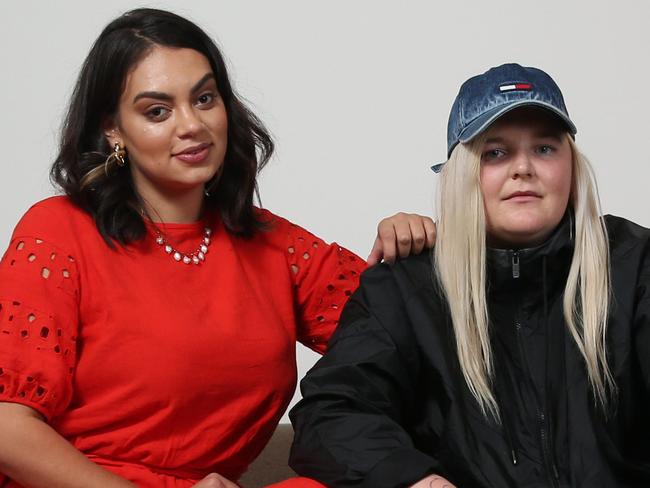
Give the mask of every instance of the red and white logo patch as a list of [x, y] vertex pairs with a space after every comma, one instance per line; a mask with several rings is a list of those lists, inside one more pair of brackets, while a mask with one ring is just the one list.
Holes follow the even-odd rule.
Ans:
[[499, 87], [500, 92], [519, 91], [530, 91], [533, 89], [533, 85], [530, 83], [510, 83], [508, 84], [504, 84]]

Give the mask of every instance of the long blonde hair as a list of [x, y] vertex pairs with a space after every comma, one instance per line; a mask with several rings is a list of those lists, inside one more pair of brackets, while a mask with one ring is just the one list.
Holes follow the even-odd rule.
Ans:
[[[447, 299], [453, 325], [459, 362], [466, 383], [484, 415], [499, 419], [499, 409], [492, 387], [494, 372], [486, 294], [486, 220], [480, 184], [480, 159], [485, 137], [479, 137], [470, 144], [458, 144], [441, 174], [439, 193], [439, 216], [435, 252], [435, 275]], [[563, 309], [565, 322], [584, 360], [595, 401], [605, 409], [615, 389], [614, 380], [607, 362], [606, 339], [610, 292], [609, 248], [606, 228], [600, 214], [600, 207], [596, 184], [590, 163], [579, 151], [571, 138], [567, 135], [572, 150], [573, 178], [570, 202], [575, 216], [574, 252], [564, 293]]]

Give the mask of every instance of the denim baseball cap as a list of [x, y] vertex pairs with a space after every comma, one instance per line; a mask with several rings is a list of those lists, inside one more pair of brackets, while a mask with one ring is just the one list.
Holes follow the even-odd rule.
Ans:
[[[535, 106], [548, 110], [558, 116], [566, 126], [570, 135], [575, 135], [577, 130], [568, 114], [561, 91], [552, 78], [542, 70], [531, 67], [525, 67], [511, 63], [492, 68], [484, 73], [470, 78], [462, 85], [452, 106], [447, 128], [447, 159], [458, 143], [467, 143], [485, 131], [497, 120], [505, 114], [516, 108], [524, 106]], [[445, 163], [440, 163], [431, 167], [436, 173], [441, 171]]]

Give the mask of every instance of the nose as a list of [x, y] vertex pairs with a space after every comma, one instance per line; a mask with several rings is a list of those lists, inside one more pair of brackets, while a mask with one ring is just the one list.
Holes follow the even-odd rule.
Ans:
[[524, 178], [529, 178], [535, 175], [534, 165], [529, 154], [522, 151], [515, 156], [512, 161], [510, 170], [511, 174], [511, 178], [515, 179]]
[[203, 123], [193, 107], [182, 107], [177, 110], [177, 133], [180, 138], [186, 138], [194, 136], [201, 131], [203, 127]]

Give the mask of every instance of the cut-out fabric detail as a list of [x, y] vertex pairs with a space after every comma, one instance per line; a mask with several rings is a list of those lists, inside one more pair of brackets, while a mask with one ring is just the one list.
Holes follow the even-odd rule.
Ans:
[[298, 339], [307, 346], [321, 353], [325, 351], [328, 340], [337, 324], [342, 309], [351, 294], [358, 286], [359, 276], [366, 266], [365, 261], [335, 243], [329, 244], [297, 225], [288, 222], [288, 233], [286, 249], [286, 255], [294, 284], [296, 307], [298, 318]]
[[[0, 377], [0, 401], [17, 401], [36, 409], [49, 419], [66, 407], [72, 396], [72, 374], [74, 370], [76, 351], [78, 282], [76, 265], [47, 240], [33, 235], [15, 235], [5, 255], [0, 263], [0, 353], [0, 366], [4, 372]], [[65, 356], [61, 351], [69, 351]]]

